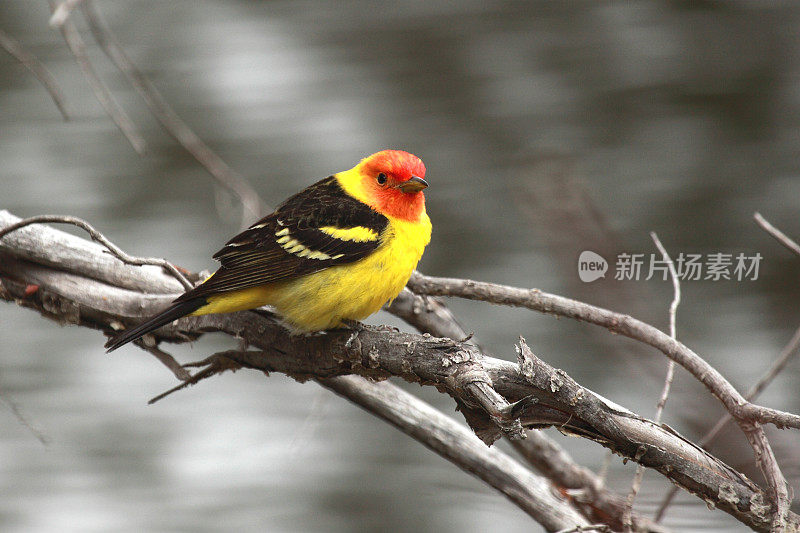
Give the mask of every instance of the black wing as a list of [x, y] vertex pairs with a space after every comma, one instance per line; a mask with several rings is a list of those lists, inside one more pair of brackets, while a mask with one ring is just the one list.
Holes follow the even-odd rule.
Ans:
[[[319, 271], [332, 266], [354, 262], [367, 256], [379, 246], [383, 230], [388, 226], [388, 219], [368, 206], [345, 193], [334, 176], [329, 176], [287, 200], [273, 212], [233, 238], [213, 256], [223, 264], [218, 271], [204, 283], [180, 297], [178, 301], [228, 291], [243, 289], [297, 277]], [[330, 228], [356, 231], [351, 234], [334, 231]]]

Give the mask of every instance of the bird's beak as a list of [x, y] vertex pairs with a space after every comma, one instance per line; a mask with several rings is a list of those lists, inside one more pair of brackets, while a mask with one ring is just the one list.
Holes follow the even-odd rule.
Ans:
[[418, 192], [428, 187], [428, 183], [423, 179], [413, 175], [410, 179], [395, 186], [399, 190], [404, 193], [413, 193]]

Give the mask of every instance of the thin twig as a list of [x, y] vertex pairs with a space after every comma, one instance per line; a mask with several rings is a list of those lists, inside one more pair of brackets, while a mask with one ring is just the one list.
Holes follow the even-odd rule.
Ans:
[[93, 240], [106, 247], [110, 253], [125, 263], [136, 266], [151, 265], [162, 267], [177, 279], [187, 290], [194, 287], [174, 265], [162, 258], [143, 258], [128, 255], [87, 222], [79, 218], [66, 215], [41, 215], [24, 219], [0, 229], [0, 239], [13, 231], [32, 224], [45, 223], [62, 223], [74, 225], [85, 230]]
[[776, 533], [786, 531], [786, 521], [790, 512], [791, 500], [788, 484], [779, 466], [773, 450], [769, 442], [761, 424], [756, 422], [749, 424], [745, 423], [740, 425], [748, 441], [755, 453], [756, 462], [765, 478], [769, 495], [775, 502], [776, 507], [771, 517], [771, 531]]
[[[795, 354], [797, 354], [800, 347], [800, 327], [798, 327], [790, 341], [784, 346], [779, 356], [767, 370], [759, 379], [756, 384], [747, 391], [745, 398], [749, 401], [757, 398], [786, 366]], [[715, 439], [723, 428], [732, 420], [732, 416], [728, 412], [699, 440], [698, 444], [706, 449]], [[663, 500], [656, 513], [654, 520], [659, 523], [663, 518], [679, 489], [673, 486]]]
[[632, 532], [632, 516], [634, 503], [642, 484], [645, 469], [643, 465], [637, 464], [635, 474], [631, 484], [631, 488], [626, 499], [626, 502], [622, 518], [623, 528], [625, 532]]
[[192, 367], [205, 367], [193, 374], [189, 374], [188, 378], [184, 380], [178, 385], [150, 399], [147, 404], [151, 405], [178, 391], [182, 390], [196, 384], [201, 381], [222, 373], [229, 370], [235, 371], [242, 367], [239, 364], [220, 354], [215, 354], [203, 360], [184, 365], [185, 368]]
[[0, 401], [6, 404], [9, 409], [21, 425], [31, 432], [31, 433], [42, 445], [49, 446], [49, 439], [39, 430], [24, 416], [16, 402], [4, 395], [4, 391], [0, 390]]
[[[795, 332], [792, 338], [782, 350], [779, 356], [761, 377], [754, 386], [747, 391], [745, 398], [749, 400], [757, 398], [763, 391], [786, 366], [791, 359], [797, 352], [800, 347], [800, 327]], [[730, 415], [726, 413], [700, 442], [703, 447], [713, 440], [724, 425], [732, 419]]]
[[135, 342], [149, 353], [154, 356], [165, 366], [170, 369], [178, 380], [186, 382], [190, 380], [192, 376], [190, 372], [176, 361], [172, 355], [162, 350], [156, 345], [152, 345], [144, 340], [140, 339]]
[[0, 44], [6, 51], [20, 62], [36, 77], [49, 93], [54, 103], [62, 115], [64, 120], [68, 121], [70, 118], [65, 105], [61, 90], [54, 78], [38, 58], [24, 48], [21, 43], [0, 29]]
[[[669, 309], [669, 332], [671, 338], [676, 339], [676, 321], [677, 309], [680, 303], [681, 297], [681, 291], [679, 277], [674, 263], [655, 232], [651, 232], [651, 236], [656, 246], [661, 253], [663, 258], [667, 263], [673, 287], [673, 297]], [[655, 422], [660, 423], [665, 405], [667, 401], [674, 375], [675, 363], [673, 360], [669, 360], [668, 367], [661, 396], [656, 409]]]
[[775, 227], [764, 218], [759, 212], [754, 213], [754, 218], [758, 225], [788, 249], [800, 257], [800, 247], [797, 243]]
[[605, 454], [596, 475], [601, 484], [604, 486], [607, 480], [608, 474], [611, 464], [613, 453], [609, 451], [609, 452]]
[[[651, 232], [650, 235], [656, 247], [662, 255], [663, 260], [667, 263], [673, 287], [673, 297], [669, 309], [669, 327], [670, 337], [676, 340], [676, 316], [681, 297], [680, 284], [677, 271], [674, 263], [655, 232]], [[632, 525], [631, 516], [634, 502], [643, 481], [644, 469], [643, 465], [637, 465], [636, 471], [628, 497], [623, 522], [625, 530], [630, 532]], [[660, 423], [674, 377], [675, 367], [675, 362], [670, 358], [660, 398], [658, 402], [654, 422]]]
[[[76, 28], [68, 19], [59, 28], [66, 43], [79, 65], [86, 79], [98, 100], [106, 112], [130, 143], [137, 153], [143, 154], [146, 148], [146, 142], [136, 129], [132, 121], [115, 100], [106, 86], [95, 71], [87, 54], [85, 44]], [[50, 0], [51, 9], [55, 9], [54, 2]]]
[[263, 203], [255, 189], [250, 185], [246, 179], [231, 168], [195, 134], [193, 130], [181, 119], [146, 76], [142, 73], [127, 55], [110, 30], [91, 1], [85, 0], [81, 6], [90, 29], [98, 45], [124, 75], [143, 99], [153, 114], [167, 132], [175, 138], [214, 178], [220, 185], [234, 194], [243, 204], [242, 225], [247, 226], [252, 222], [251, 218], [256, 219], [261, 217], [263, 212]]
[[54, 28], [60, 28], [67, 20], [71, 12], [82, 0], [63, 0], [53, 11], [53, 13], [49, 21], [49, 25]]

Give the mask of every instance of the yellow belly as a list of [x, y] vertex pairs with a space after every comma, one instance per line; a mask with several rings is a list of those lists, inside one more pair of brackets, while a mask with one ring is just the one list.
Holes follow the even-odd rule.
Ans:
[[422, 220], [414, 223], [392, 219], [383, 237], [383, 244], [371, 255], [354, 263], [332, 267], [322, 271], [291, 280], [216, 295], [208, 298], [209, 303], [192, 314], [223, 313], [272, 305], [295, 328], [302, 331], [316, 331], [334, 328], [341, 325], [342, 320], [360, 320], [376, 312], [403, 289], [430, 239], [431, 227], [429, 218], [424, 214]]

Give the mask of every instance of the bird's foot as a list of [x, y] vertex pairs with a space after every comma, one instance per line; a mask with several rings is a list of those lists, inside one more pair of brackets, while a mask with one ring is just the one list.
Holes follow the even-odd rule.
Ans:
[[350, 348], [356, 340], [358, 336], [362, 331], [366, 330], [366, 327], [361, 322], [354, 320], [345, 319], [341, 321], [342, 325], [342, 329], [351, 331], [350, 335], [345, 343], [345, 348]]
[[347, 319], [341, 319], [342, 329], [346, 329], [351, 330], [358, 332], [367, 329], [365, 325], [359, 321], [355, 320]]

